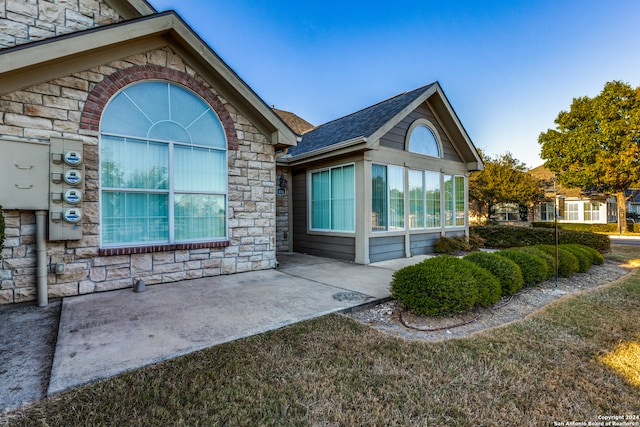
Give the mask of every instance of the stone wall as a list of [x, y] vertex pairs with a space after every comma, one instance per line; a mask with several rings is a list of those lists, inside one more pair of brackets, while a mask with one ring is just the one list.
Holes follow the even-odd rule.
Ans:
[[32, 42], [113, 23], [122, 20], [115, 11], [102, 1], [96, 0], [0, 0], [0, 48], [5, 48]]
[[[0, 97], [0, 137], [46, 141], [53, 136], [83, 140], [86, 178], [83, 206], [83, 238], [77, 241], [47, 242], [47, 261], [51, 266], [64, 261], [67, 269], [63, 275], [48, 274], [49, 297], [53, 298], [130, 287], [136, 279], [144, 279], [146, 284], [168, 283], [181, 280], [271, 268], [275, 268], [276, 229], [275, 156], [273, 147], [265, 136], [191, 69], [171, 49], [161, 49], [121, 60], [12, 93]], [[115, 73], [146, 65], [152, 65], [178, 71], [189, 80], [196, 80], [217, 98], [230, 117], [237, 137], [237, 148], [228, 150], [229, 183], [228, 190], [229, 244], [208, 248], [192, 248], [160, 252], [101, 256], [99, 245], [99, 219], [98, 132], [80, 124], [87, 98], [96, 85]], [[7, 230], [0, 271], [0, 303], [20, 302], [35, 299], [35, 218], [33, 212], [5, 211]]]

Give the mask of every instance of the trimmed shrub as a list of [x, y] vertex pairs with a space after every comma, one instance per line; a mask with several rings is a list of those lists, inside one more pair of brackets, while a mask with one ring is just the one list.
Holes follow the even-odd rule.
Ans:
[[510, 249], [505, 249], [498, 252], [498, 255], [505, 257], [515, 262], [520, 267], [524, 282], [524, 286], [530, 286], [544, 282], [547, 278], [547, 272], [548, 266], [546, 261], [533, 253], [523, 251], [519, 249], [514, 248]]
[[[558, 277], [570, 278], [575, 273], [579, 271], [580, 266], [577, 257], [569, 251], [559, 246], [558, 249]], [[556, 247], [552, 245], [538, 245], [537, 248], [543, 251], [552, 257], [555, 265]]]
[[555, 256], [552, 256], [539, 248], [539, 245], [534, 246], [514, 248], [516, 249], [533, 254], [544, 260], [546, 264], [545, 274], [546, 274], [545, 280], [549, 279], [555, 276]]
[[[585, 248], [587, 247], [583, 246], [574, 244], [566, 244], [564, 245], [560, 245], [559, 249], [560, 248], [573, 254], [577, 258], [579, 266], [578, 272], [583, 273], [588, 272], [593, 263], [592, 259], [592, 255]], [[598, 252], [594, 250], [594, 252]]]
[[[582, 249], [588, 253], [591, 257], [592, 264], [597, 265], [602, 265], [604, 262], [604, 258], [602, 254], [595, 249], [591, 247], [583, 245], [577, 244], [571, 244], [567, 246], [573, 246], [578, 247]], [[562, 245], [565, 246], [567, 245]]]
[[490, 307], [495, 305], [500, 299], [502, 295], [500, 281], [488, 270], [474, 263], [469, 263], [469, 267], [470, 271], [476, 280], [478, 291], [478, 296], [476, 304], [483, 307]]
[[464, 236], [458, 236], [450, 238], [443, 236], [438, 239], [435, 243], [433, 249], [434, 253], [447, 254], [453, 254], [461, 252], [467, 252], [476, 250], [484, 245], [484, 241], [478, 234], [470, 234], [468, 239]]
[[447, 255], [437, 257], [428, 259], [420, 263], [402, 268], [394, 272], [391, 284], [391, 292], [393, 297], [403, 306], [419, 315], [434, 316], [441, 316], [466, 311], [479, 304], [486, 304], [491, 298], [492, 292], [485, 289], [493, 287], [499, 289], [500, 285], [493, 276], [494, 285], [483, 285], [481, 290], [478, 280], [490, 282], [492, 277], [487, 271], [473, 263], [462, 259]]
[[443, 236], [434, 242], [433, 250], [435, 253], [442, 254], [455, 254], [455, 253], [467, 251], [467, 244], [466, 239], [462, 239], [459, 237], [450, 238]]
[[465, 256], [464, 259], [472, 262], [487, 270], [499, 280], [501, 287], [501, 296], [514, 294], [524, 286], [524, 280], [519, 266], [513, 261], [496, 253], [479, 252], [475, 252]]
[[[471, 232], [478, 234], [484, 239], [486, 247], [503, 248], [507, 248], [525, 246], [531, 246], [539, 244], [555, 244], [555, 229], [542, 228], [506, 226], [475, 226], [470, 228]], [[610, 251], [610, 240], [607, 235], [566, 230], [558, 230], [558, 239], [560, 244], [581, 244], [595, 249], [602, 253]]]

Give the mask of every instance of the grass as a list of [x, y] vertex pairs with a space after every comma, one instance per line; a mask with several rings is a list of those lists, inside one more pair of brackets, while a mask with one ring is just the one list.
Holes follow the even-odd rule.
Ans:
[[[339, 315], [332, 315], [195, 353], [54, 396], [3, 418], [7, 425], [204, 425], [208, 426], [357, 425], [437, 425], [458, 426], [547, 425], [565, 421], [596, 422], [599, 415], [640, 415], [640, 381], [637, 362], [640, 348], [640, 274], [635, 272], [614, 285], [561, 300], [525, 320], [462, 339], [433, 343], [413, 342], [391, 337]], [[640, 248], [615, 246], [610, 257], [629, 264], [640, 257]]]

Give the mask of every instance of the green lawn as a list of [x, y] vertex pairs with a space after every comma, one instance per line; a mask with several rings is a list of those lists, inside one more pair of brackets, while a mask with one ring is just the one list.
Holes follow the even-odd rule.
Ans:
[[[636, 270], [619, 283], [580, 295], [560, 300], [526, 320], [466, 338], [437, 343], [411, 342], [389, 336], [339, 315], [332, 315], [206, 350], [57, 395], [5, 417], [0, 424], [32, 426], [123, 425], [280, 426], [284, 425], [345, 426], [357, 425], [448, 426], [552, 425], [556, 422], [598, 422], [598, 416], [640, 415], [640, 274]], [[640, 248], [615, 246], [610, 257], [637, 268], [640, 262]]]

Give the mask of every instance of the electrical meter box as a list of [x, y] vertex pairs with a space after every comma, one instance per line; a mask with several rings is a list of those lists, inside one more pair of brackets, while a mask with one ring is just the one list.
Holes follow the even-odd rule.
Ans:
[[28, 210], [47, 210], [49, 206], [49, 144], [41, 143], [0, 139], [0, 205], [5, 209]]
[[84, 189], [85, 170], [83, 160], [83, 145], [82, 141], [57, 138], [52, 138], [50, 142], [49, 165], [49, 224], [49, 240], [55, 241], [66, 240], [78, 240], [82, 238], [82, 204]]

